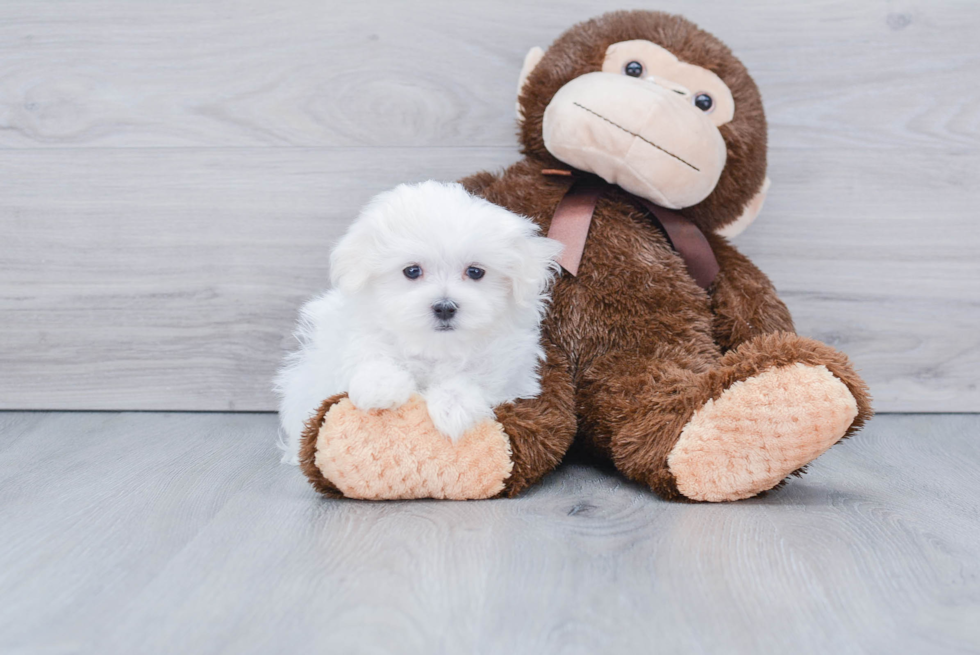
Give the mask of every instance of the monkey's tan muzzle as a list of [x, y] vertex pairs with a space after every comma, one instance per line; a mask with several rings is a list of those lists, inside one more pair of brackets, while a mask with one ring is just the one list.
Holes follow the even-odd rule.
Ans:
[[678, 209], [692, 206], [704, 200], [716, 186], [726, 163], [726, 145], [718, 129], [704, 113], [692, 104], [690, 94], [646, 80], [611, 73], [595, 72], [574, 79], [559, 90], [546, 108], [543, 119], [543, 136], [546, 149], [561, 161], [578, 169], [596, 174], [609, 182], [667, 208]]

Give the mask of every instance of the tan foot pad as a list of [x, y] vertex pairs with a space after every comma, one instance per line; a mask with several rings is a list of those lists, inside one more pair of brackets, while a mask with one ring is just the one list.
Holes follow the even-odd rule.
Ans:
[[770, 370], [732, 385], [715, 401], [709, 401], [692, 416], [668, 458], [668, 465], [680, 492], [688, 498], [705, 501], [726, 501], [747, 498], [773, 487], [791, 473], [821, 455], [843, 436], [857, 415], [856, 401], [846, 386], [823, 366], [808, 366], [800, 363]]
[[423, 398], [416, 396], [397, 410], [360, 411], [346, 397], [329, 409], [317, 437], [315, 465], [346, 497], [361, 499], [406, 499], [429, 498], [462, 500], [488, 498], [500, 492], [512, 468], [509, 440], [499, 423], [488, 419], [474, 427], [455, 443], [434, 429]]

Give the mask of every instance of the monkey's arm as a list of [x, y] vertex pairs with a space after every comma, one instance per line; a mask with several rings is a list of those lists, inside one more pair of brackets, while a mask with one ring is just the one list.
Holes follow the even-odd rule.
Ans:
[[720, 271], [708, 291], [714, 316], [713, 321], [714, 336], [723, 351], [732, 350], [744, 342], [759, 335], [777, 332], [795, 333], [792, 318], [785, 304], [779, 299], [771, 282], [749, 259], [740, 253], [723, 238], [713, 235], [707, 235], [720, 267]]

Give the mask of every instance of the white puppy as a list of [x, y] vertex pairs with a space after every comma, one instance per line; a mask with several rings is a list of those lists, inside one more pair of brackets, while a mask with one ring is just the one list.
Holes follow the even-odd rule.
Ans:
[[436, 429], [455, 440], [482, 418], [492, 417], [494, 405], [539, 394], [540, 323], [561, 244], [541, 236], [535, 223], [467, 193], [461, 185], [430, 181], [415, 185], [401, 185], [374, 198], [363, 210], [331, 254], [331, 279], [334, 289], [307, 303], [302, 310], [297, 335], [302, 347], [288, 358], [277, 379], [286, 462], [296, 463], [304, 423], [327, 397], [346, 390], [352, 403], [361, 410], [396, 408], [416, 392], [423, 396]]

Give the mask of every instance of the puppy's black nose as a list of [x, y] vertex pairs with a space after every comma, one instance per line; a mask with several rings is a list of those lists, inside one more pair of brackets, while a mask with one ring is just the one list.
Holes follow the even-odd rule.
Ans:
[[443, 299], [433, 304], [432, 307], [433, 312], [440, 321], [448, 321], [452, 319], [456, 313], [458, 308], [456, 303], [447, 299]]

